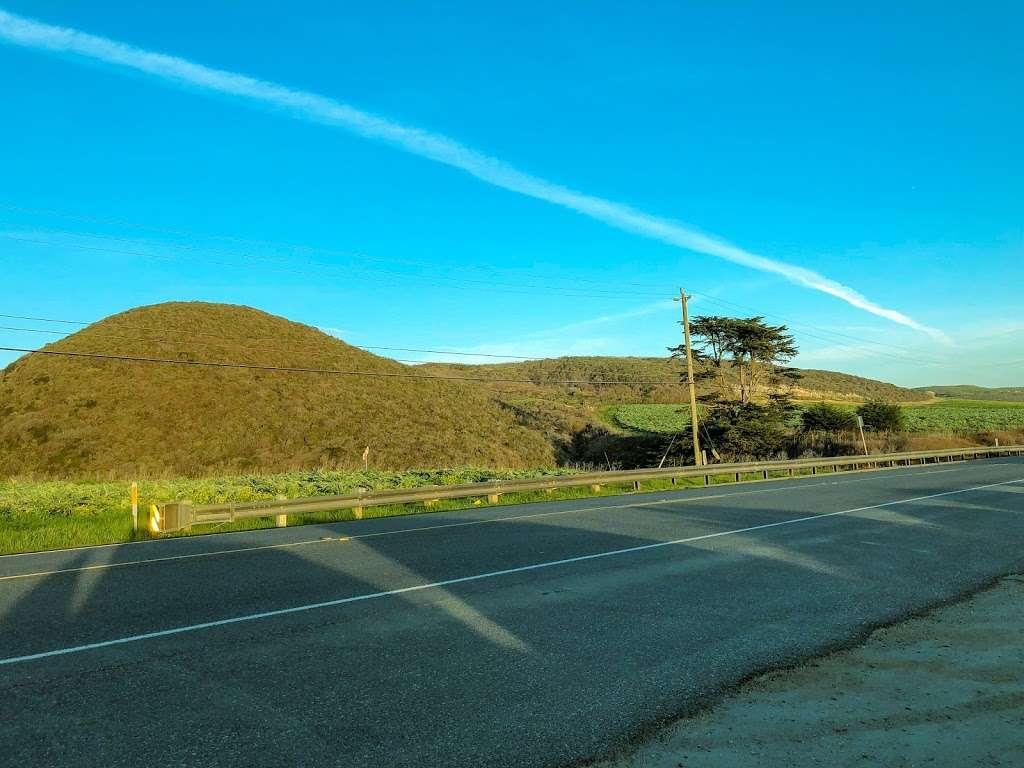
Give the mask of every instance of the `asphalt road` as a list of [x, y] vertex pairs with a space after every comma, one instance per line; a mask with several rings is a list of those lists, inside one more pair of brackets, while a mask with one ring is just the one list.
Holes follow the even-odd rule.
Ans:
[[998, 576], [1024, 570], [1024, 459], [1004, 459], [651, 494], [549, 503], [193, 538], [0, 558], [0, 763], [19, 766], [549, 766], [607, 755], [660, 722], [699, 706], [754, 673], [854, 642], [870, 629], [978, 588]]

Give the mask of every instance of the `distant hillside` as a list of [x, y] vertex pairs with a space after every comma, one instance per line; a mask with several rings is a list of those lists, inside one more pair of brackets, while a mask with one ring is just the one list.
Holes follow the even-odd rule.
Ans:
[[[608, 406], [642, 403], [682, 403], [687, 395], [685, 388], [678, 383], [683, 369], [681, 362], [667, 358], [621, 357], [565, 357], [554, 359], [479, 365], [441, 363], [418, 366], [420, 370], [436, 374], [469, 374], [504, 379], [526, 379], [528, 383], [496, 382], [490, 385], [496, 398], [515, 413], [521, 423], [540, 432], [555, 448], [560, 461], [602, 466], [609, 460], [623, 466], [645, 466], [660, 459], [665, 447], [660, 441], [639, 446], [610, 418]], [[873, 398], [897, 402], [919, 401], [925, 398], [921, 393], [874, 380], [828, 371], [806, 370], [794, 393], [800, 399], [837, 401], [854, 403]], [[607, 385], [594, 383], [607, 381], [626, 382], [621, 384]], [[573, 381], [582, 383], [566, 386], [554, 382]]]
[[[513, 469], [565, 463], [637, 465], [659, 459], [665, 448], [657, 441], [640, 446], [607, 418], [608, 405], [642, 403], [682, 403], [687, 393], [679, 383], [682, 364], [668, 358], [576, 357], [484, 365], [430, 364], [412, 367], [354, 348], [315, 329], [247, 307], [193, 302], [142, 307], [109, 317], [49, 346], [45, 350], [356, 372], [373, 376], [218, 368], [27, 354], [0, 373], [0, 476], [139, 478], [361, 466], [364, 447], [369, 446], [372, 469], [443, 468], [461, 465]], [[902, 402], [926, 399], [927, 394], [872, 380], [828, 371], [807, 370], [793, 393], [800, 399], [852, 402], [873, 398]], [[479, 375], [495, 382], [417, 380], [407, 375]]]
[[959, 398], [979, 400], [1024, 402], [1024, 387], [1003, 387], [991, 388], [972, 385], [943, 385], [916, 388], [918, 392], [926, 393], [930, 392], [941, 398]]
[[[370, 446], [370, 467], [394, 469], [471, 465], [511, 468], [554, 464], [554, 451], [540, 433], [520, 426], [511, 412], [497, 404], [485, 387], [459, 382], [418, 381], [414, 379], [210, 368], [27, 355], [0, 373], [0, 477], [12, 475], [126, 477], [283, 470], [324, 466], [352, 468], [361, 466], [364, 447]], [[162, 304], [134, 309], [105, 319], [45, 348], [52, 350], [368, 372], [383, 374], [422, 372], [352, 347], [313, 328], [246, 307], [195, 302]]]
[[[424, 370], [450, 373], [471, 371], [476, 375], [504, 378], [523, 378], [531, 380], [532, 385], [500, 385], [502, 389], [513, 387], [524, 393], [549, 389], [553, 381], [568, 380], [588, 382], [568, 390], [578, 395], [597, 398], [605, 402], [677, 402], [684, 393], [682, 385], [671, 383], [678, 381], [682, 372], [682, 363], [668, 358], [626, 357], [564, 357], [551, 359], [479, 365], [441, 363], [419, 366]], [[792, 394], [799, 399], [848, 401], [857, 402], [867, 399], [881, 399], [894, 402], [918, 401], [927, 398], [923, 393], [883, 382], [842, 373], [821, 370], [805, 369]], [[592, 384], [599, 381], [617, 381], [636, 382], [611, 386]]]

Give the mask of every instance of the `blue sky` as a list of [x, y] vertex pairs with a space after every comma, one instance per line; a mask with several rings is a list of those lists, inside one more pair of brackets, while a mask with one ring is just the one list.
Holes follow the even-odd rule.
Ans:
[[[791, 323], [803, 351], [797, 364], [847, 371], [913, 386], [937, 383], [1024, 384], [1024, 178], [1022, 68], [1014, 34], [1024, 20], [1020, 4], [908, 5], [858, 4], [847, 9], [801, 5], [681, 4], [516, 3], [338, 4], [177, 3], [159, 7], [112, 3], [2, 2], [0, 24], [1, 156], [0, 195], [0, 313], [91, 320], [139, 304], [194, 299], [246, 304], [335, 331], [354, 344], [455, 349], [496, 354], [661, 354], [680, 334], [671, 297], [681, 284], [698, 295], [693, 312], [759, 314]], [[209, 73], [181, 82], [189, 63], [258, 79], [258, 90], [278, 86], [287, 96], [267, 99], [212, 85]], [[177, 58], [171, 77], [112, 62], [109, 40]], [[55, 50], [54, 31], [10, 32], [23, 19], [105, 38], [87, 50]], [[44, 335], [2, 330], [0, 346], [37, 346]], [[384, 120], [383, 127], [352, 128], [367, 116]]]

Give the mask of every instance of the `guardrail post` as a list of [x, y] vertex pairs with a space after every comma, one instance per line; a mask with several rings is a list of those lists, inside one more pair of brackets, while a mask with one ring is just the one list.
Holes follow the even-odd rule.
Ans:
[[[363, 518], [363, 505], [352, 506], [352, 512], [354, 519], [359, 520]], [[366, 493], [367, 489], [364, 487], [357, 487], [356, 490], [357, 494], [361, 497]]]
[[136, 481], [132, 481], [130, 488], [130, 500], [131, 506], [132, 528], [133, 533], [138, 531], [138, 485]]
[[[276, 527], [280, 528], [287, 527], [287, 513], [283, 514], [275, 514], [275, 523]], [[287, 501], [287, 497], [283, 495], [279, 495], [275, 498], [280, 502]]]
[[476, 504], [481, 504], [484, 497], [493, 504], [502, 496], [522, 490], [544, 490], [550, 493], [558, 488], [587, 487], [596, 494], [602, 493], [604, 485], [613, 484], [616, 488], [633, 483], [633, 490], [640, 490], [646, 480], [669, 480], [678, 488], [680, 478], [702, 478], [705, 486], [713, 485], [712, 477], [731, 478], [743, 483], [744, 476], [771, 478], [771, 472], [794, 477], [808, 469], [812, 475], [850, 470], [964, 461], [987, 456], [1021, 456], [1024, 452], [1019, 445], [996, 448], [983, 446], [943, 451], [908, 452], [846, 458], [828, 463], [828, 459], [741, 463], [659, 470], [591, 472], [575, 476], [517, 481], [496, 481], [492, 484], [471, 483], [450, 487], [430, 486], [418, 489], [382, 489], [374, 492], [362, 487], [336, 496], [289, 499], [279, 498], [276, 502], [261, 500], [244, 503], [227, 502], [204, 505], [195, 508], [187, 501], [153, 505], [150, 518], [150, 530], [155, 534], [175, 532], [195, 524], [219, 523], [251, 518], [273, 518], [278, 525], [287, 525], [287, 516], [351, 508], [353, 520], [363, 519], [364, 507], [422, 503], [429, 507], [435, 507], [441, 498], [477, 499]]

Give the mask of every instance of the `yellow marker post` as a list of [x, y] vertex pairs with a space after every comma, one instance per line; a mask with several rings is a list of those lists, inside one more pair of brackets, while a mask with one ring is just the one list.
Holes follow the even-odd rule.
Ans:
[[131, 500], [132, 528], [133, 533], [138, 531], [138, 484], [134, 480], [131, 484], [130, 496]]

